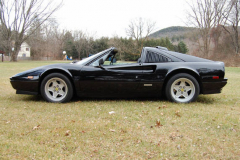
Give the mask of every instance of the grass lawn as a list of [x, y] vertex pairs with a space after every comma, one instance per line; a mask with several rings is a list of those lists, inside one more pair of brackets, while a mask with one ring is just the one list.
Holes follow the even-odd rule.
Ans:
[[[171, 103], [165, 100], [152, 99], [144, 100], [89, 100], [77, 99], [65, 104], [55, 104], [45, 102], [40, 96], [16, 95], [9, 81], [10, 77], [19, 72], [39, 66], [55, 63], [59, 63], [59, 61], [34, 61], [30, 62], [22, 62], [12, 63], [8, 62], [0, 63], [0, 159], [146, 159], [150, 158], [157, 159], [240, 159], [240, 68], [226, 68], [226, 77], [230, 79], [221, 94], [211, 95], [200, 95], [196, 103], [182, 104]], [[116, 114], [109, 114], [112, 110]]]

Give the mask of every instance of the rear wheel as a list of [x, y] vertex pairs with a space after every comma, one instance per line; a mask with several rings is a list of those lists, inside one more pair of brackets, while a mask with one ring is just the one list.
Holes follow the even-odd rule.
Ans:
[[41, 84], [41, 94], [44, 99], [49, 102], [59, 103], [66, 102], [70, 101], [73, 95], [73, 88], [71, 83], [69, 79], [64, 75], [60, 73], [54, 73], [47, 75], [43, 80]]
[[196, 79], [192, 76], [188, 74], [184, 73], [179, 73], [181, 74], [177, 74], [170, 78], [168, 82], [167, 83], [166, 90], [165, 90], [168, 100], [179, 103], [187, 103], [192, 102], [196, 100], [199, 94], [199, 85]]

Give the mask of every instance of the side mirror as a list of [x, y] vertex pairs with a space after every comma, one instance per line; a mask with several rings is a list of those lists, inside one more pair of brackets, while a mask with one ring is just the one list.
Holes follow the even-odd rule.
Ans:
[[103, 59], [101, 58], [98, 62], [99, 65], [94, 67], [100, 68], [103, 69], [105, 68], [102, 66], [104, 63]]
[[99, 66], [102, 66], [104, 63], [103, 59], [101, 58], [99, 61]]
[[141, 63], [141, 58], [139, 58], [137, 62], [140, 63]]

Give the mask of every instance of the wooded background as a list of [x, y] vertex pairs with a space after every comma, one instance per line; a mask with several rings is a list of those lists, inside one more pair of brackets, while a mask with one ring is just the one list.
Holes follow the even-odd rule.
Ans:
[[139, 57], [143, 46], [155, 47], [160, 46], [166, 47], [170, 50], [210, 59], [223, 61], [228, 65], [235, 66], [239, 66], [239, 20], [240, 0], [199, 0], [189, 4], [189, 9], [186, 14], [186, 27], [181, 27], [175, 26], [153, 32], [156, 28], [155, 23], [149, 20], [140, 17], [132, 20], [126, 28], [126, 37], [121, 37], [117, 36], [96, 38], [97, 36], [81, 30], [66, 30], [60, 29], [58, 22], [50, 16], [62, 7], [62, 2], [56, 4], [54, 1], [48, 2], [45, 0], [0, 0], [0, 49], [11, 55], [11, 61], [17, 61], [17, 55], [21, 45], [25, 40], [31, 47], [31, 56], [33, 60], [39, 60], [45, 57], [53, 60], [63, 58], [63, 51], [66, 51], [67, 55], [75, 60], [79, 60], [93, 54], [113, 46], [119, 50], [117, 60], [136, 61]]

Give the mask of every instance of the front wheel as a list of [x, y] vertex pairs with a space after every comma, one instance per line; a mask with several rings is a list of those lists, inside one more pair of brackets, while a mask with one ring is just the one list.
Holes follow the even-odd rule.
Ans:
[[41, 84], [41, 94], [44, 99], [49, 102], [59, 103], [66, 102], [70, 101], [73, 95], [73, 88], [71, 83], [69, 79], [64, 75], [60, 73], [54, 73], [47, 75], [43, 80]]
[[184, 73], [179, 73], [181, 74], [177, 74], [170, 78], [167, 84], [165, 92], [168, 99], [169, 100], [173, 102], [182, 103], [187, 103], [192, 102], [196, 100], [199, 94], [200, 89], [197, 80], [192, 76], [188, 74]]

